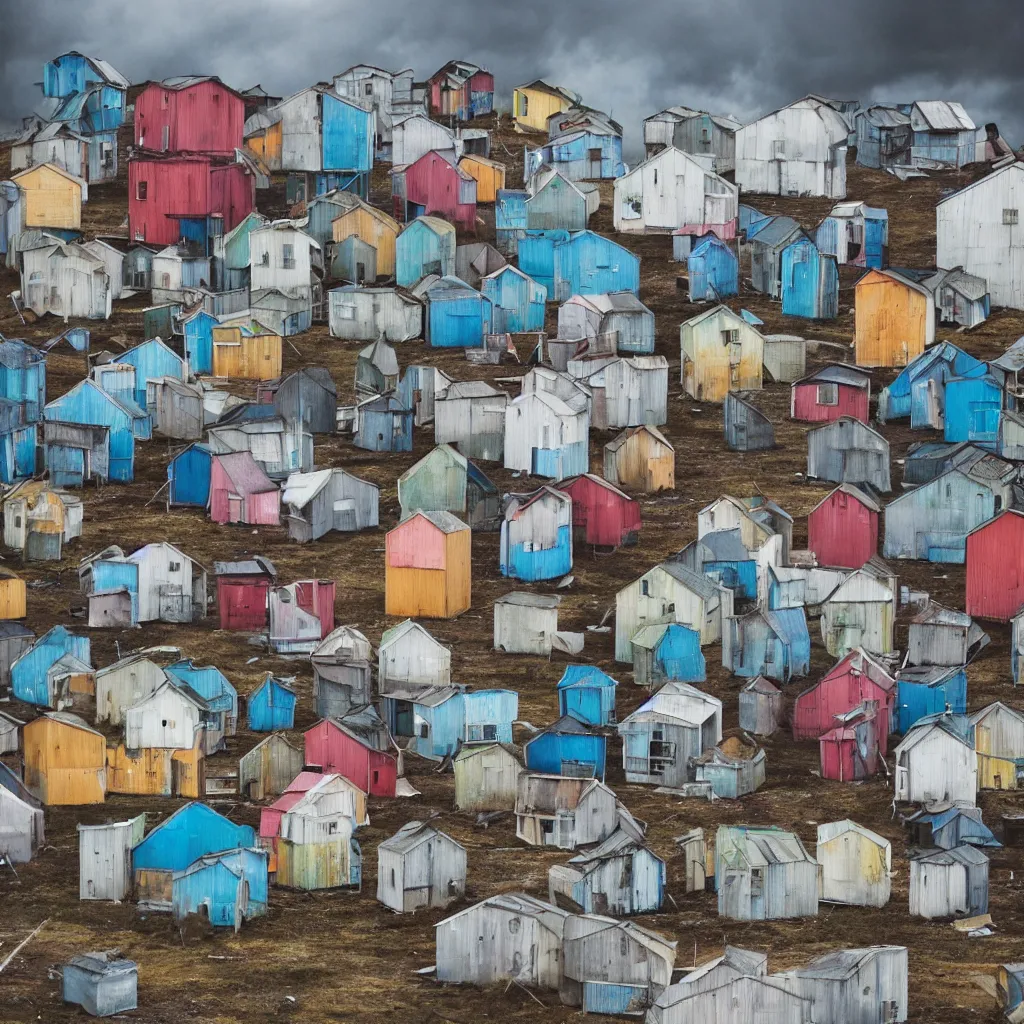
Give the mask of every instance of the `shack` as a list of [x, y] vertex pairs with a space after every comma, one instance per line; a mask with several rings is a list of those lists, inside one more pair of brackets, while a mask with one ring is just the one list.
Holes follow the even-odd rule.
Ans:
[[817, 829], [816, 857], [821, 870], [820, 879], [820, 897], [821, 901], [848, 905], [882, 907], [889, 902], [891, 882], [891, 842], [849, 819], [819, 825]]
[[471, 532], [468, 526], [449, 512], [433, 512], [415, 511], [387, 534], [385, 562], [385, 601], [387, 614], [452, 618], [470, 607]]
[[379, 525], [379, 489], [377, 485], [359, 478], [343, 469], [333, 468], [289, 475], [281, 494], [290, 539], [302, 542], [314, 541], [332, 531], [346, 533], [375, 528]]
[[673, 490], [675, 483], [675, 455], [674, 448], [656, 427], [646, 425], [627, 429], [603, 447], [603, 470], [605, 478], [614, 485], [648, 493], [655, 493], [661, 490]]
[[396, 834], [378, 844], [377, 900], [397, 913], [413, 913], [420, 908], [444, 908], [465, 894], [466, 880], [466, 849], [428, 822], [412, 821], [403, 826]]
[[775, 447], [775, 434], [773, 425], [768, 417], [757, 409], [749, 400], [737, 392], [730, 391], [725, 394], [723, 417], [725, 441], [729, 448], [735, 451], [756, 451], [769, 450]]
[[449, 445], [441, 443], [398, 478], [398, 495], [403, 519], [415, 511], [445, 511], [457, 515], [473, 529], [492, 530], [497, 528], [500, 515], [500, 502], [497, 489], [478, 467]]
[[489, 812], [514, 810], [519, 776], [523, 769], [521, 755], [511, 745], [492, 742], [465, 743], [460, 749], [453, 762], [455, 785], [455, 806], [462, 811]]
[[836, 483], [850, 483], [856, 485], [868, 485], [880, 493], [891, 492], [889, 444], [882, 435], [864, 423], [847, 416], [843, 416], [810, 431], [807, 436], [808, 443], [807, 472], [808, 477]]
[[939, 850], [912, 855], [910, 861], [910, 914], [928, 919], [951, 917], [971, 917], [984, 914], [989, 910], [989, 859], [985, 854], [971, 846], [964, 845], [948, 850]]
[[618, 820], [618, 803], [614, 793], [598, 779], [565, 777], [525, 771], [519, 776], [515, 809], [517, 838], [532, 846], [555, 846], [562, 849], [569, 849], [601, 842], [615, 830]]

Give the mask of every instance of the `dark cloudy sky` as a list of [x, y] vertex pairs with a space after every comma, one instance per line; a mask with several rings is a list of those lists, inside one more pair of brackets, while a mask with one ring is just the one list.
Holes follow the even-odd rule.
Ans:
[[959, 99], [979, 125], [994, 118], [1013, 146], [1024, 140], [1021, 0], [705, 0], [444, 0], [246, 0], [7, 0], [0, 24], [0, 124], [9, 126], [31, 110], [44, 60], [70, 48], [107, 59], [133, 81], [191, 73], [215, 74], [239, 89], [260, 82], [270, 91], [287, 94], [361, 61], [395, 69], [411, 65], [422, 79], [451, 57], [472, 60], [494, 71], [500, 103], [508, 104], [511, 86], [541, 76], [579, 91], [589, 104], [606, 110], [625, 125], [627, 149], [635, 153], [642, 117], [675, 102], [748, 119], [812, 91], [861, 101]]

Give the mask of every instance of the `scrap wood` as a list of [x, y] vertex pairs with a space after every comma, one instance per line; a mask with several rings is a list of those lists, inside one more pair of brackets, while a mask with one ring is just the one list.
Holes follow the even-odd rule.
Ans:
[[37, 935], [48, 922], [48, 918], [42, 922], [21, 942], [16, 947], [0, 965], [0, 973], [6, 968], [18, 953], [23, 948]]

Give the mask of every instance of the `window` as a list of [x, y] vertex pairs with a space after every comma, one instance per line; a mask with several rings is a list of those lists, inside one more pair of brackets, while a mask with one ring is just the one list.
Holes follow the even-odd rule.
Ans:
[[1019, 222], [1019, 210], [1015, 208], [1004, 208], [1002, 212], [1002, 223], [1005, 225], [1017, 225]]
[[520, 929], [521, 923], [518, 917], [509, 918], [508, 927], [510, 934], [517, 934]]
[[364, 87], [364, 95], [371, 96], [373, 92], [373, 88], [372, 83], [367, 83]]
[[649, 580], [643, 579], [640, 586], [642, 596], [649, 596]]
[[519, 97], [520, 103], [520, 107], [519, 116], [526, 116], [528, 112], [528, 96], [521, 93]]
[[212, 97], [214, 103], [219, 103], [221, 98], [220, 94], [215, 92]]
[[554, 823], [553, 819], [546, 819], [541, 821], [542, 831], [545, 835], [553, 835]]
[[148, 197], [148, 181], [144, 180], [137, 181], [136, 192], [136, 197], [138, 201], [145, 201]]
[[781, 139], [773, 140], [773, 158], [777, 159], [785, 157], [785, 140]]
[[737, 343], [739, 340], [739, 329], [732, 329], [730, 330], [723, 330], [721, 333], [722, 341], [723, 345], [731, 345]]
[[162, 151], [167, 151], [169, 148], [169, 125], [164, 125], [162, 128], [162, 143], [161, 147]]
[[487, 741], [496, 741], [497, 737], [497, 726], [493, 724], [485, 724], [483, 727], [483, 739]]
[[15, 526], [16, 528], [20, 528], [22, 524], [21, 517], [20, 515], [15, 517]]
[[374, 784], [378, 783], [379, 779], [379, 771], [375, 769], [372, 773], [372, 783]]
[[419, 734], [420, 738], [426, 739], [429, 738], [429, 726], [427, 722], [422, 722], [420, 726]]
[[656, 185], [658, 184], [658, 172], [657, 168], [654, 168], [653, 175], [653, 184]]
[[834, 406], [838, 405], [838, 384], [834, 383], [826, 383], [817, 385], [817, 405]]
[[168, 720], [164, 719], [162, 721], [162, 728], [166, 728], [168, 724]]
[[396, 880], [395, 874], [395, 870], [393, 867], [390, 871], [390, 884], [394, 888]]
[[337, 821], [332, 821], [327, 823], [327, 834], [336, 834], [338, 825]]
[[628, 940], [625, 934], [620, 936], [620, 955], [624, 957], [628, 954]]
[[290, 243], [285, 243], [283, 246], [283, 269], [295, 269], [296, 265], [294, 250], [294, 245]]
[[168, 568], [168, 572], [179, 572], [181, 569], [181, 562], [170, 561]]
[[261, 255], [260, 261], [261, 265], [267, 267], [270, 263], [270, 256], [269, 251], [264, 251]]
[[169, 92], [163, 91], [161, 98], [161, 109], [167, 109], [169, 105]]

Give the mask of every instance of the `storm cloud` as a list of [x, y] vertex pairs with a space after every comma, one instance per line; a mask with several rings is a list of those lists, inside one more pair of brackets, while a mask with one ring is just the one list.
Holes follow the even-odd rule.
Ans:
[[507, 107], [512, 86], [540, 76], [578, 91], [590, 105], [606, 110], [626, 126], [626, 151], [638, 151], [641, 118], [671, 104], [684, 104], [748, 119], [811, 92], [867, 102], [959, 99], [979, 125], [994, 119], [1013, 146], [1024, 138], [1020, 98], [1024, 76], [1021, 19], [1014, 0], [930, 0], [863, 0], [855, 4], [823, 0], [526, 0], [502, 4], [465, 0], [376, 0], [370, 4], [321, 0], [255, 3], [238, 0], [133, 0], [16, 0], [0, 27], [0, 125], [13, 126], [34, 108], [43, 62], [69, 48], [107, 59], [134, 82], [182, 74], [215, 74], [238, 89], [261, 83], [269, 92], [285, 95], [360, 62], [397, 70], [409, 66], [423, 79], [452, 57], [472, 60], [495, 72], [498, 105]]

